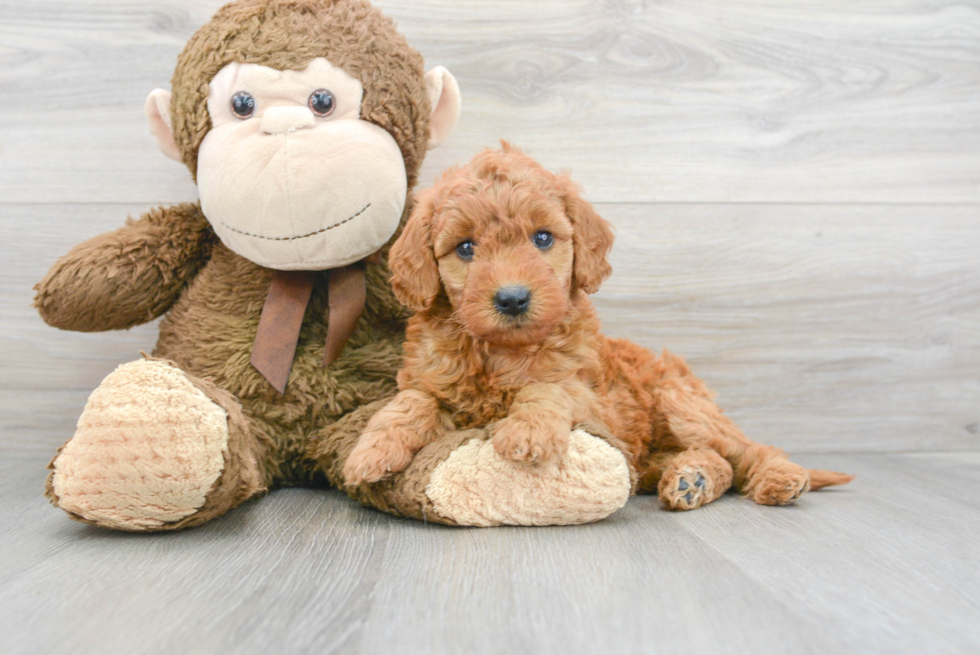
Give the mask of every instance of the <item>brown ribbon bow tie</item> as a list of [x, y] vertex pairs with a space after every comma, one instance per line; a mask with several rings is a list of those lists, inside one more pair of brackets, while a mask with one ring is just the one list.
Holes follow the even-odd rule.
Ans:
[[[250, 359], [251, 364], [283, 395], [297, 347], [303, 320], [313, 290], [315, 271], [275, 271], [263, 308]], [[353, 331], [364, 308], [366, 297], [366, 260], [345, 267], [329, 270], [327, 286], [329, 315], [323, 365], [328, 366], [339, 356]]]

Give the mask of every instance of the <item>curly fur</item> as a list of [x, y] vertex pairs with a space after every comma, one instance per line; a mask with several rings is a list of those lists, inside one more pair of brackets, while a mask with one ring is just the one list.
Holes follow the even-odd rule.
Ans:
[[[703, 384], [680, 358], [665, 351], [660, 357], [628, 341], [602, 336], [595, 310], [587, 297], [612, 272], [606, 257], [613, 243], [612, 231], [567, 177], [546, 171], [532, 159], [505, 143], [502, 150], [481, 152], [465, 167], [446, 172], [434, 188], [424, 192], [390, 256], [393, 289], [401, 300], [419, 312], [409, 321], [404, 365], [398, 375], [399, 396], [372, 419], [345, 467], [348, 484], [376, 481], [406, 466], [415, 451], [453, 428], [471, 428], [493, 423], [493, 443], [500, 457], [544, 466], [565, 454], [572, 425], [597, 421], [620, 438], [639, 475], [639, 491], [657, 491], [668, 508], [690, 509], [721, 496], [731, 484], [762, 504], [788, 504], [813, 486], [807, 471], [787, 459], [778, 449], [750, 442], [722, 413]], [[531, 293], [527, 312], [515, 317], [496, 311], [493, 298], [500, 288], [514, 285], [526, 287]], [[814, 478], [822, 484], [843, 484], [850, 477], [815, 471]], [[553, 235], [553, 246], [536, 248], [531, 237], [543, 229]], [[463, 241], [475, 242], [472, 260], [461, 258], [454, 249]]]

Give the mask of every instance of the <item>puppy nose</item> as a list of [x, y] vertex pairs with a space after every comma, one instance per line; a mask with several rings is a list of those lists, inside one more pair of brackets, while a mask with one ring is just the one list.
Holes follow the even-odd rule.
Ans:
[[522, 286], [511, 286], [499, 289], [494, 298], [495, 306], [498, 312], [512, 316], [517, 316], [523, 314], [527, 311], [531, 294], [530, 290]]
[[286, 133], [300, 129], [313, 127], [316, 123], [312, 112], [307, 107], [292, 106], [272, 107], [264, 111], [259, 128], [264, 132], [271, 135]]

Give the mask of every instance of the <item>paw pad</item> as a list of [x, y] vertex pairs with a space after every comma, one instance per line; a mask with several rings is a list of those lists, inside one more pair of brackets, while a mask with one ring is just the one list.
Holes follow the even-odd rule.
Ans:
[[678, 510], [688, 510], [697, 508], [709, 501], [710, 497], [706, 478], [700, 469], [686, 467], [681, 470], [667, 473], [665, 477], [667, 482], [661, 493], [661, 499], [669, 509]]

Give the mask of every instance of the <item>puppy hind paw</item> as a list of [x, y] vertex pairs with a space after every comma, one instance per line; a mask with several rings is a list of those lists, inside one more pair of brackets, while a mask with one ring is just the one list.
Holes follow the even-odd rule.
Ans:
[[681, 511], [696, 509], [712, 499], [712, 489], [708, 478], [702, 469], [695, 467], [685, 467], [685, 468], [668, 472], [661, 480], [659, 492], [659, 497], [667, 509]]
[[785, 461], [772, 464], [757, 474], [751, 482], [746, 494], [755, 502], [762, 505], [781, 506], [793, 504], [805, 493], [810, 490], [811, 485], [808, 473], [804, 468], [791, 462]]

